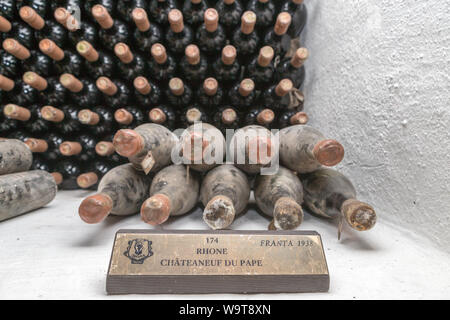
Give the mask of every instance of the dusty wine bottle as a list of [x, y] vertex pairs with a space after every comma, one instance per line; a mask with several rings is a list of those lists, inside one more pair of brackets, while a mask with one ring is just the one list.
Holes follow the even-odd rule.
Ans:
[[182, 128], [186, 128], [192, 125], [197, 122], [203, 122], [208, 123], [209, 121], [209, 117], [206, 111], [201, 107], [200, 106], [195, 104], [187, 107], [182, 110], [179, 114], [179, 121]]
[[42, 207], [48, 204], [56, 197], [57, 187], [55, 180], [51, 174], [45, 171], [36, 170], [26, 172], [14, 173], [0, 176], [0, 190], [3, 190], [0, 194], [0, 221], [12, 218]]
[[2, 175], [25, 171], [29, 170], [31, 166], [33, 157], [31, 150], [27, 146], [26, 144], [19, 140], [11, 139], [5, 140], [0, 140], [0, 176]]
[[112, 77], [115, 73], [115, 69], [116, 61], [114, 57], [105, 51], [98, 51], [87, 41], [84, 40], [77, 43], [76, 48], [78, 52], [81, 56], [85, 58], [85, 67], [88, 73], [92, 78], [96, 79], [102, 76], [108, 77]]
[[280, 110], [286, 110], [290, 105], [290, 98], [289, 94], [294, 88], [293, 82], [289, 79], [283, 79], [278, 83], [270, 87], [262, 93], [261, 98], [261, 103], [266, 105], [273, 109]]
[[147, 74], [147, 63], [141, 55], [137, 54], [133, 54], [128, 46], [124, 43], [119, 43], [114, 46], [114, 51], [116, 55], [119, 59], [118, 66], [118, 72], [120, 77], [129, 81], [132, 81], [139, 76]]
[[101, 27], [98, 33], [99, 39], [103, 46], [109, 50], [113, 51], [114, 47], [117, 43], [127, 43], [130, 38], [130, 31], [128, 25], [122, 21], [117, 19], [113, 19], [108, 11], [104, 6], [100, 5], [95, 5], [92, 9], [92, 14], [94, 18]]
[[44, 106], [41, 110], [41, 114], [43, 119], [50, 121], [57, 130], [57, 131], [66, 136], [71, 136], [81, 131], [83, 128], [77, 117], [78, 109], [75, 105], [68, 104], [60, 107], [61, 108], [56, 108], [52, 106]]
[[247, 64], [251, 56], [255, 54], [258, 48], [260, 39], [254, 29], [256, 23], [257, 17], [255, 13], [251, 11], [247, 11], [242, 15], [241, 22], [241, 27], [236, 30], [233, 34], [232, 39], [232, 43], [237, 50], [239, 59], [242, 64]]
[[152, 46], [151, 50], [151, 54], [153, 58], [149, 63], [150, 65], [149, 69], [153, 78], [161, 82], [165, 82], [169, 80], [169, 78], [173, 76], [177, 68], [177, 64], [174, 59], [171, 55], [167, 54], [166, 49], [162, 44], [158, 43]]
[[281, 12], [289, 12], [293, 17], [291, 26], [289, 28], [288, 33], [291, 38], [298, 38], [303, 30], [306, 24], [307, 20], [307, 11], [306, 7], [303, 2], [303, 0], [289, 0], [284, 2], [280, 9]]
[[151, 179], [141, 172], [135, 170], [131, 164], [126, 164], [117, 167], [109, 171], [100, 181], [97, 191], [98, 193], [83, 200], [79, 208], [79, 215], [84, 222], [91, 224], [99, 223], [103, 221], [109, 214], [121, 216], [131, 215], [139, 212], [143, 202], [147, 199], [150, 186]]
[[236, 82], [239, 78], [241, 71], [241, 66], [237, 59], [237, 52], [235, 47], [231, 45], [228, 45], [223, 48], [222, 52], [222, 56], [216, 60], [213, 64], [212, 70], [214, 70], [216, 79], [221, 83], [222, 83], [226, 86]]
[[226, 142], [224, 137], [220, 130], [209, 124], [205, 123], [197, 123], [187, 128], [181, 135], [180, 142], [177, 146], [179, 153], [182, 158], [184, 164], [195, 171], [206, 172], [222, 163], [226, 153]]
[[276, 144], [274, 138], [275, 138], [269, 130], [264, 127], [255, 125], [250, 125], [236, 131], [230, 142], [230, 147], [231, 157], [238, 168], [249, 174], [255, 174], [260, 173], [262, 168], [269, 166], [276, 155]]
[[192, 210], [198, 202], [200, 181], [198, 174], [194, 173], [188, 173], [186, 169], [183, 165], [172, 165], [163, 169], [153, 177], [150, 189], [150, 197], [143, 204], [141, 208], [141, 216], [143, 221], [151, 225], [160, 225], [167, 221], [170, 216], [180, 216], [185, 214]]
[[149, 52], [154, 44], [163, 42], [164, 36], [160, 27], [155, 23], [151, 23], [145, 10], [141, 8], [135, 8], [132, 12], [132, 17], [136, 26], [134, 34], [135, 47], [139, 48], [143, 52]]
[[168, 17], [170, 25], [170, 27], [166, 34], [166, 42], [169, 48], [174, 54], [178, 55], [182, 55], [187, 45], [191, 44], [194, 39], [194, 35], [190, 27], [185, 25], [183, 21], [183, 16], [182, 12], [177, 9], [172, 9], [169, 13]]
[[185, 48], [185, 54], [181, 60], [179, 66], [180, 70], [185, 78], [189, 80], [192, 86], [197, 86], [207, 77], [208, 69], [208, 63], [207, 59], [203, 55], [197, 45], [191, 44]]
[[239, 215], [243, 214], [248, 204], [251, 190], [247, 176], [242, 171], [231, 165], [221, 165], [208, 173], [203, 180], [200, 191], [200, 199], [205, 207], [203, 214], [203, 219], [208, 226], [215, 230], [228, 228]]
[[260, 51], [258, 56], [253, 59], [248, 66], [246, 72], [247, 77], [252, 79], [255, 83], [259, 90], [263, 90], [269, 86], [273, 82], [274, 74], [275, 69], [273, 63], [274, 54], [274, 50], [269, 46], [264, 46]]
[[102, 106], [97, 106], [91, 109], [83, 109], [78, 112], [78, 118], [81, 123], [87, 126], [87, 130], [94, 136], [104, 136], [116, 130], [115, 125], [113, 112], [109, 109]]
[[292, 58], [286, 58], [280, 62], [276, 69], [276, 77], [278, 80], [285, 79], [290, 79], [294, 84], [294, 88], [300, 88], [305, 80], [305, 72], [304, 63], [307, 59], [309, 54], [308, 50], [305, 48], [298, 48], [295, 52]]
[[171, 105], [177, 108], [182, 108], [186, 106], [191, 102], [193, 97], [193, 93], [190, 87], [184, 83], [182, 79], [178, 78], [172, 78], [169, 82], [168, 88], [166, 91], [166, 97]]
[[[325, 168], [306, 174], [300, 176], [305, 192], [305, 204], [313, 213], [322, 217], [334, 219], [339, 218], [344, 219], [354, 230], [363, 231], [371, 229], [375, 224], [377, 219], [375, 210], [369, 205], [356, 199], [356, 192], [354, 187], [350, 180], [342, 174], [332, 169]], [[340, 234], [341, 225], [339, 228], [339, 238]]]
[[46, 161], [52, 165], [57, 164], [55, 163], [63, 158], [59, 150], [60, 144], [65, 141], [61, 134], [54, 132], [44, 134], [41, 139], [29, 138], [24, 141], [33, 153], [37, 152], [41, 154]]
[[73, 141], [66, 141], [61, 144], [59, 148], [62, 155], [67, 156], [75, 156], [82, 162], [86, 162], [94, 160], [96, 157], [96, 153], [95, 149], [96, 145], [96, 139], [92, 136], [88, 134], [83, 134], [79, 135]]
[[159, 105], [154, 108], [151, 109], [148, 114], [148, 118], [151, 123], [154, 123], [162, 125], [166, 127], [171, 130], [175, 129], [176, 118], [176, 114], [173, 108], [168, 106], [163, 105]]
[[131, 129], [141, 125], [146, 122], [145, 116], [143, 111], [139, 108], [132, 106], [126, 106], [128, 107], [116, 110], [114, 114], [114, 118], [119, 125], [119, 129]]
[[212, 118], [212, 124], [220, 130], [225, 134], [227, 129], [233, 129], [235, 130], [240, 128], [240, 124], [241, 120], [240, 115], [234, 107], [228, 106], [224, 106], [219, 108], [213, 115]]
[[303, 222], [303, 211], [301, 206], [303, 202], [303, 187], [298, 177], [288, 169], [280, 167], [275, 175], [260, 175], [255, 179], [254, 191], [255, 199], [258, 206], [263, 213], [273, 218], [273, 223], [276, 229], [289, 230], [297, 228]]
[[206, 108], [211, 109], [216, 108], [221, 105], [224, 97], [224, 94], [222, 89], [219, 85], [218, 81], [214, 78], [207, 78], [203, 83], [202, 87], [198, 88], [196, 95], [197, 100], [200, 105]]
[[97, 87], [104, 95], [105, 104], [114, 109], [120, 108], [126, 106], [132, 98], [132, 93], [124, 82], [117, 80], [112, 81], [107, 77], [101, 77], [97, 79], [96, 84]]
[[238, 108], [242, 111], [246, 110], [248, 108], [253, 105], [256, 99], [255, 84], [252, 79], [243, 79], [240, 83], [236, 83], [230, 90], [228, 96], [230, 103]]
[[308, 173], [319, 169], [322, 165], [327, 166], [334, 166], [341, 162], [344, 156], [344, 148], [338, 141], [326, 139], [322, 133], [315, 129], [307, 125], [296, 125], [281, 130], [279, 133], [280, 147], [280, 160], [283, 165], [292, 170], [299, 173]]
[[156, 124], [144, 124], [132, 130], [126, 129], [119, 130], [114, 137], [113, 142], [117, 153], [129, 159], [136, 169], [144, 171], [147, 174], [151, 172], [157, 171], [171, 163], [171, 156], [172, 150], [178, 140], [176, 136], [169, 130], [163, 126]]
[[266, 108], [260, 107], [256, 107], [249, 110], [245, 118], [245, 123], [248, 125], [257, 125], [262, 126], [269, 129], [273, 127], [275, 123], [275, 114], [273, 110]]
[[293, 110], [289, 110], [280, 114], [278, 121], [278, 128], [282, 129], [290, 126], [297, 125], [304, 125], [308, 123], [309, 119], [308, 115], [304, 112]]
[[135, 78], [133, 82], [134, 88], [135, 88], [134, 93], [136, 99], [139, 105], [143, 108], [147, 108], [151, 106], [159, 104], [162, 94], [160, 89], [158, 86], [151, 82], [145, 77], [140, 76]]
[[264, 39], [264, 43], [269, 46], [273, 48], [275, 52], [275, 56], [283, 58], [286, 54], [289, 48], [290, 44], [289, 38], [286, 34], [290, 25], [291, 25], [292, 19], [291, 15], [287, 12], [283, 12], [278, 15], [274, 28], [265, 34]]
[[227, 37], [223, 28], [219, 23], [219, 14], [214, 8], [210, 8], [205, 11], [204, 16], [204, 24], [197, 29], [196, 38], [199, 46], [202, 51], [206, 53], [210, 56], [215, 57], [222, 49], [226, 44]]
[[62, 50], [56, 43], [49, 39], [44, 39], [39, 42], [39, 47], [42, 52], [54, 60], [54, 66], [56, 74], [67, 73], [73, 74], [76, 76], [80, 76], [82, 71], [83, 61], [78, 55], [74, 54], [70, 51], [66, 50]]
[[69, 100], [74, 101], [79, 105], [82, 106], [96, 105], [100, 103], [102, 97], [101, 92], [97, 89], [96, 85], [92, 80], [88, 79], [84, 79], [78, 80], [75, 76], [66, 73], [61, 75], [59, 79], [60, 83], [69, 91]]

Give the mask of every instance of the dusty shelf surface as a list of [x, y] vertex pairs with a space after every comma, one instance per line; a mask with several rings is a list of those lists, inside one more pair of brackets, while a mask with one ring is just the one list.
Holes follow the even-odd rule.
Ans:
[[[374, 229], [366, 233], [358, 233], [345, 229], [342, 241], [337, 241], [336, 224], [306, 214], [300, 230], [316, 230], [322, 235], [331, 281], [329, 293], [316, 294], [238, 295], [193, 295], [107, 296], [105, 292], [106, 275], [115, 231], [122, 229], [148, 229], [152, 228], [141, 221], [138, 215], [124, 218], [110, 217], [104, 223], [97, 225], [86, 225], [80, 219], [77, 212], [79, 203], [89, 192], [82, 191], [59, 192], [56, 200], [43, 209], [0, 223], [0, 299], [216, 299], [420, 299], [450, 299], [450, 255], [440, 250], [434, 244], [412, 232], [384, 224], [381, 216], [379, 223]], [[201, 219], [202, 213], [199, 209], [190, 215], [171, 220], [160, 229], [185, 229], [204, 230], [208, 229]], [[234, 222], [233, 230], [266, 230], [269, 220], [251, 209], [247, 214]]]

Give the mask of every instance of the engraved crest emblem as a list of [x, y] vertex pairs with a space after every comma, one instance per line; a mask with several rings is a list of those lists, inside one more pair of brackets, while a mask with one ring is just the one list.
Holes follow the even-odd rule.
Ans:
[[147, 240], [143, 239], [136, 239], [128, 241], [128, 244], [127, 251], [123, 254], [130, 259], [132, 264], [143, 264], [145, 260], [153, 255], [152, 249], [151, 247], [152, 241]]

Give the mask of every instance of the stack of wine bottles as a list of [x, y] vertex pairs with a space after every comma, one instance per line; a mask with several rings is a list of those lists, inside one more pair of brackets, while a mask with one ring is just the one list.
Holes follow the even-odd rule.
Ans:
[[33, 169], [41, 169], [63, 175], [62, 189], [90, 187], [112, 168], [124, 162], [124, 158], [116, 153], [111, 139], [117, 130], [131, 128], [150, 122], [171, 128], [185, 128], [198, 121], [210, 123], [223, 131], [253, 124], [275, 129], [297, 124], [305, 124], [309, 119], [303, 111], [303, 96], [300, 91], [305, 77], [304, 63], [309, 51], [298, 44], [298, 39], [305, 25], [307, 13], [302, 0], [62, 0], [9, 0], [0, 2], [0, 97], [1, 101], [0, 124], [0, 136], [25, 141], [34, 153]]

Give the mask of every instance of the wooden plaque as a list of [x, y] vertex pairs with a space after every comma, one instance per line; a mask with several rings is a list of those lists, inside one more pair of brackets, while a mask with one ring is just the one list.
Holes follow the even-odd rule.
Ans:
[[329, 274], [320, 234], [315, 232], [303, 231], [180, 231], [120, 230], [116, 235], [107, 277], [106, 290], [108, 294], [189, 294], [236, 293], [280, 293], [327, 292], [329, 288]]

